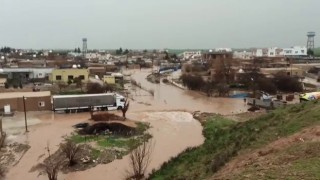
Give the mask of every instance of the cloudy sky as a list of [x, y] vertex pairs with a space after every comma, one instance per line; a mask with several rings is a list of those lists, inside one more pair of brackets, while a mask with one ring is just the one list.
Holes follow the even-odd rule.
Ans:
[[320, 0], [0, 0], [0, 46], [9, 46], [19, 48], [72, 48], [81, 46], [81, 38], [88, 37], [88, 48], [106, 49], [123, 47], [132, 49], [175, 48], [205, 48], [228, 47], [237, 48], [260, 47], [287, 47], [295, 45], [306, 45], [306, 33], [313, 30], [319, 34], [316, 40], [316, 46], [320, 46]]

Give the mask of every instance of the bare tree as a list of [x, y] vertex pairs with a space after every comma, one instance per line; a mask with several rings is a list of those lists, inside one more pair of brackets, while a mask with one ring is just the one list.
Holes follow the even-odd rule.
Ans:
[[130, 170], [127, 171], [127, 180], [140, 180], [144, 178], [145, 178], [145, 174], [147, 169], [149, 165], [151, 160], [151, 156], [153, 149], [153, 145], [152, 141], [147, 141], [149, 142], [144, 142], [139, 146], [137, 148], [130, 152], [129, 157]]
[[40, 165], [41, 168], [43, 168], [47, 175], [49, 180], [57, 180], [59, 170], [60, 170], [61, 163], [60, 161], [56, 162], [53, 161], [51, 155], [49, 146], [48, 144], [46, 148], [48, 152], [48, 158], [47, 162], [45, 162], [41, 164]]
[[81, 149], [80, 145], [78, 145], [70, 140], [67, 140], [67, 142], [63, 144], [60, 145], [60, 147], [63, 153], [65, 153], [65, 154], [69, 161], [69, 166], [71, 166], [75, 164], [76, 163], [75, 158], [75, 157], [80, 150]]
[[121, 109], [123, 116], [124, 120], [126, 120], [126, 112], [128, 111], [130, 102], [129, 101], [128, 102], [126, 98], [124, 105], [125, 106]]

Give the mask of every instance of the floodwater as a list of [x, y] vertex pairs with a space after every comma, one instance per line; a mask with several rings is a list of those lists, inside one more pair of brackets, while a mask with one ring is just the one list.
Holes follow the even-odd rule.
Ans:
[[[217, 113], [225, 115], [227, 114], [238, 113], [246, 111], [248, 107], [245, 106], [243, 99], [231, 98], [209, 97], [194, 91], [186, 90], [181, 89], [172, 85], [168, 85], [161, 82], [160, 84], [155, 84], [151, 83], [146, 80], [146, 76], [152, 72], [149, 70], [145, 70], [139, 71], [131, 72], [132, 73], [131, 77], [139, 83], [146, 89], [151, 89], [155, 92], [153, 97], [147, 92], [138, 88], [134, 88], [137, 90], [133, 94], [135, 101], [140, 102], [151, 104], [152, 106], [145, 108], [145, 106], [142, 110], [148, 109], [149, 110], [179, 110], [191, 112], [196, 111], [208, 112]], [[139, 108], [135, 109], [138, 110]]]
[[[149, 122], [151, 126], [149, 130], [153, 137], [152, 140], [154, 146], [148, 173], [153, 169], [158, 169], [161, 165], [187, 148], [197, 146], [202, 144], [204, 140], [200, 123], [193, 118], [190, 112], [197, 111], [213, 112], [223, 114], [229, 114], [244, 111], [246, 107], [241, 99], [217, 98], [209, 98], [196, 92], [183, 90], [173, 86], [164, 84], [154, 84], [150, 83], [145, 79], [150, 71], [138, 71], [131, 76], [144, 87], [155, 91], [155, 96], [150, 96], [148, 92], [138, 89], [135, 91], [131, 92], [133, 100], [131, 100], [127, 117], [136, 121]], [[20, 133], [13, 136], [19, 142], [23, 141], [32, 147], [26, 152], [17, 165], [11, 167], [5, 179], [16, 180], [24, 179], [31, 180], [37, 179], [44, 180], [48, 178], [36, 172], [30, 172], [31, 168], [44, 160], [46, 151], [45, 148], [49, 145], [51, 152], [55, 152], [62, 141], [64, 136], [70, 135], [73, 131], [72, 125], [82, 122], [86, 122], [90, 117], [89, 113], [69, 114], [55, 114], [51, 112], [43, 112], [34, 116], [34, 124], [29, 127], [29, 133]], [[92, 179], [96, 180], [109, 179], [124, 179], [129, 162], [128, 155], [122, 159], [116, 160], [108, 164], [100, 165], [88, 170], [65, 174], [59, 173], [58, 179], [76, 180], [83, 180]], [[17, 120], [19, 125], [16, 129], [23, 132], [23, 119], [20, 113]], [[8, 122], [8, 127], [13, 128], [14, 124], [10, 126]], [[6, 125], [3, 130], [6, 130]]]

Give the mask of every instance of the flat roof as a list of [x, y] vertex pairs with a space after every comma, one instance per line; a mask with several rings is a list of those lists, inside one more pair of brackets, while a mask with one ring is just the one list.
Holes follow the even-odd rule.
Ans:
[[51, 92], [49, 91], [41, 91], [37, 92], [12, 92], [0, 93], [0, 99], [4, 99], [17, 98], [22, 98], [23, 96], [27, 98], [30, 97], [40, 97], [51, 96]]
[[302, 70], [299, 68], [295, 67], [291, 67], [283, 68], [285, 67], [282, 67], [278, 68], [260, 68], [260, 70], [264, 70], [268, 71], [268, 70], [272, 71], [279, 70]]

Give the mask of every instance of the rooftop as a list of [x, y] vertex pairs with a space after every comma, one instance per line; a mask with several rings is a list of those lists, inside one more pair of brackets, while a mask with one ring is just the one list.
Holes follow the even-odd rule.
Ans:
[[41, 91], [39, 92], [12, 92], [4, 93], [0, 93], [0, 99], [4, 99], [17, 98], [22, 98], [23, 96], [27, 98], [30, 97], [40, 97], [51, 96], [51, 92], [49, 91]]

